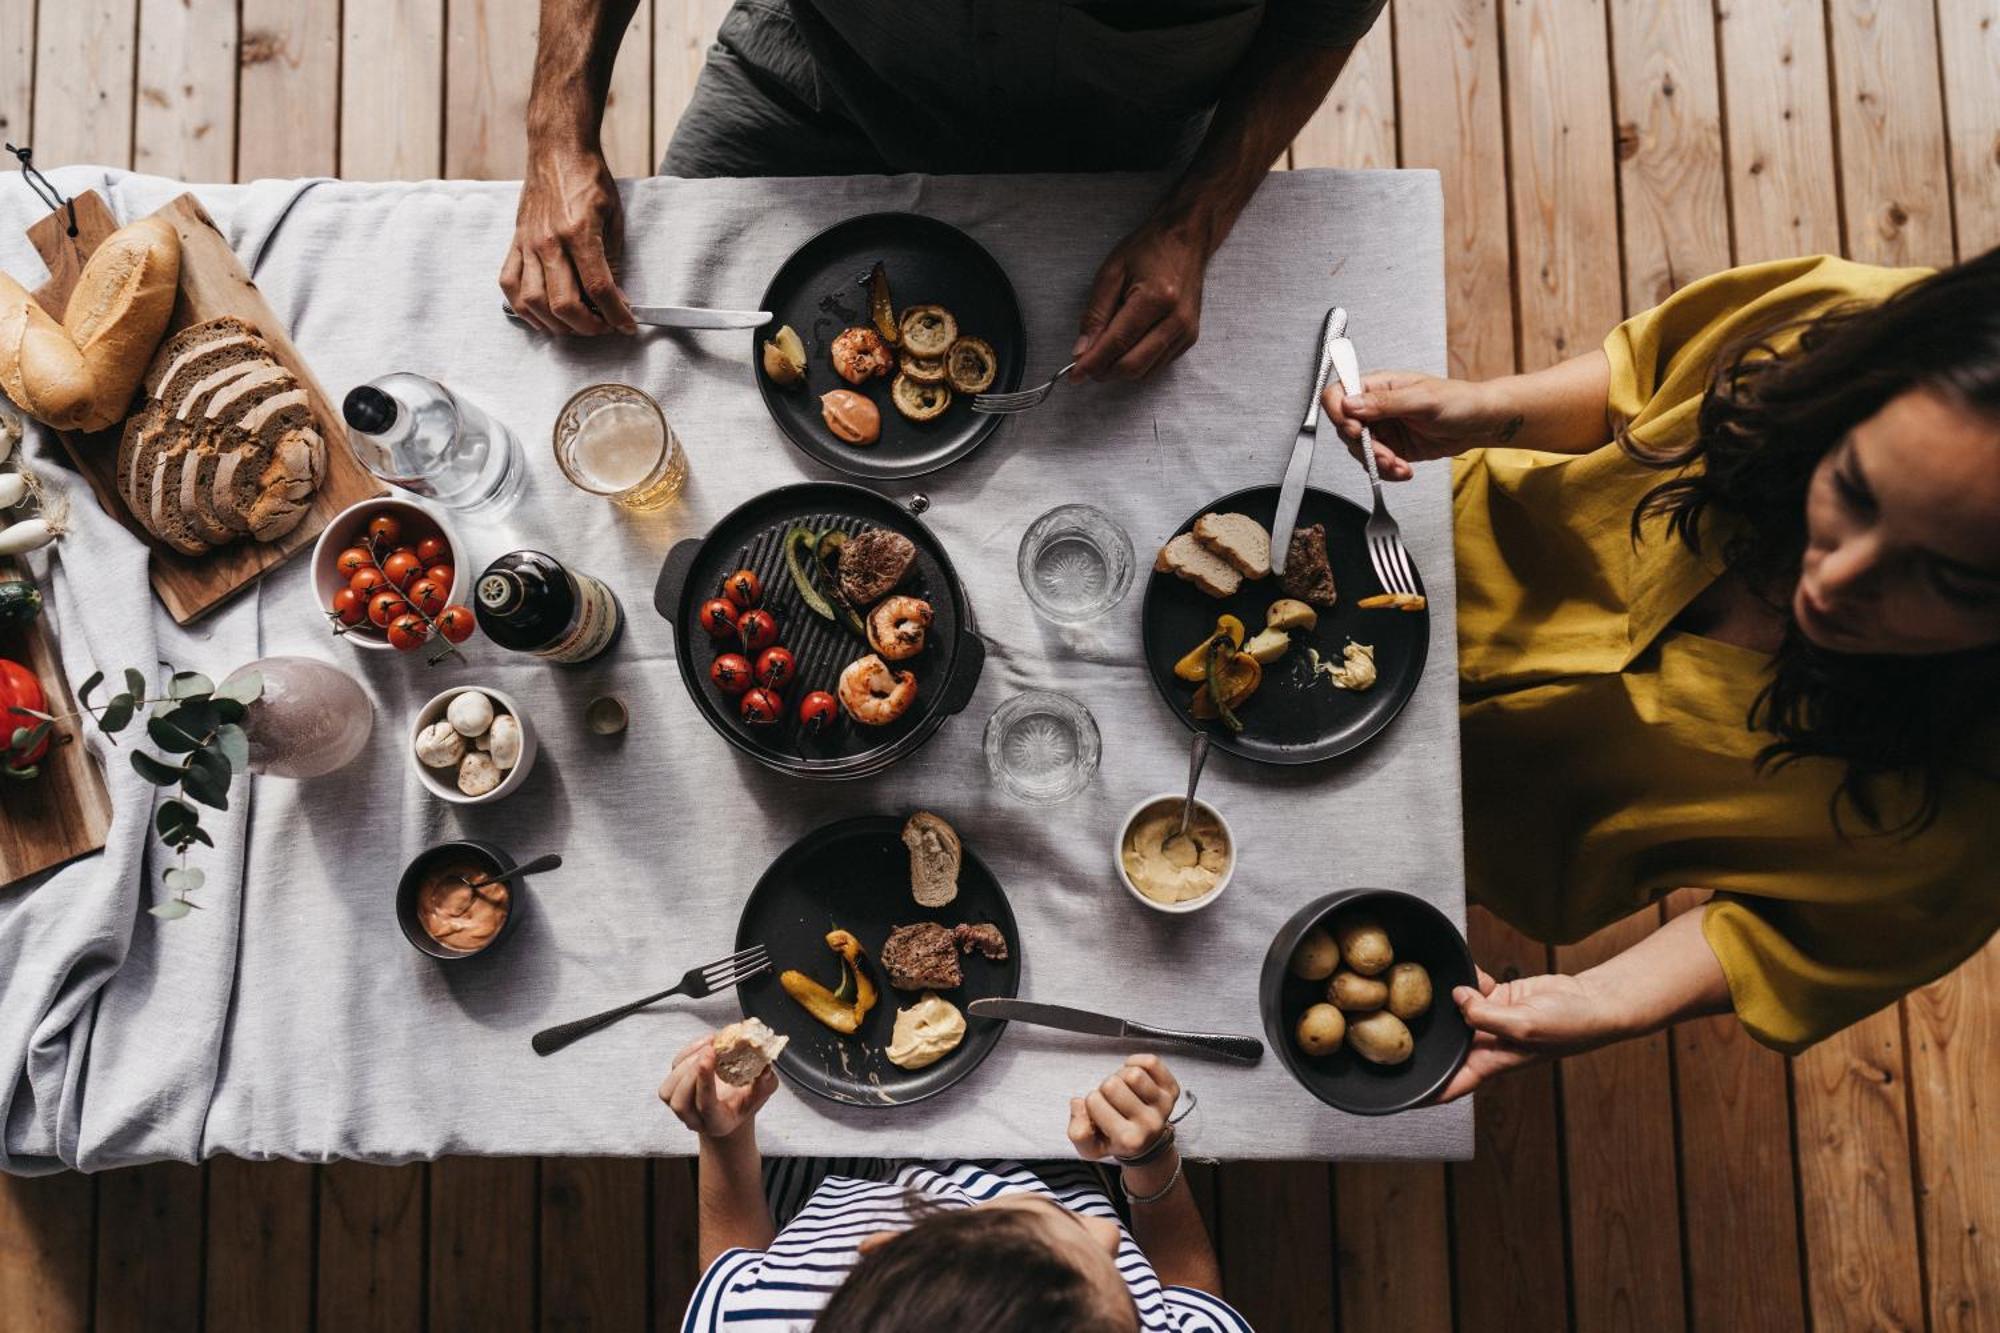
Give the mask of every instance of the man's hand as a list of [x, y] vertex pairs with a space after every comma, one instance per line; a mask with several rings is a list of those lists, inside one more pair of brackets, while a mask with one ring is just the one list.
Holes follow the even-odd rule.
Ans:
[[611, 271], [622, 242], [622, 208], [613, 178], [601, 151], [572, 147], [531, 150], [529, 172], [522, 188], [513, 243], [500, 276], [500, 285], [514, 311], [545, 332], [595, 335], [614, 330], [628, 334], [637, 331], [628, 304]]
[[658, 1094], [685, 1126], [708, 1139], [725, 1140], [753, 1122], [756, 1113], [777, 1089], [777, 1076], [768, 1066], [748, 1088], [722, 1083], [715, 1076], [716, 1061], [712, 1035], [705, 1035], [681, 1049]]
[[1523, 1066], [1594, 1049], [1632, 1034], [1624, 1011], [1603, 994], [1600, 985], [1587, 976], [1553, 974], [1520, 978], [1500, 984], [1482, 969], [1477, 971], [1478, 989], [1460, 986], [1451, 995], [1473, 1032], [1473, 1047], [1465, 1065], [1455, 1074], [1437, 1100], [1445, 1103], [1474, 1091], [1491, 1078]]
[[1208, 248], [1197, 228], [1151, 220], [1121, 242], [1104, 261], [1097, 274], [1080, 325], [1080, 335], [1072, 354], [1077, 363], [1073, 378], [1139, 380], [1194, 346], [1198, 333]]

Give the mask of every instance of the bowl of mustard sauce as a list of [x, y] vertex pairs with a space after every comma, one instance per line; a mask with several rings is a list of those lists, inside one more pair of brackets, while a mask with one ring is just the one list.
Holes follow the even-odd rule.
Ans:
[[512, 871], [517, 863], [498, 847], [478, 840], [457, 840], [427, 848], [409, 863], [398, 884], [397, 915], [403, 932], [413, 946], [432, 957], [450, 961], [478, 956], [498, 946], [515, 928], [523, 907], [520, 881], [502, 881], [496, 877]]
[[1134, 807], [1122, 823], [1113, 850], [1114, 865], [1122, 884], [1135, 898], [1152, 909], [1169, 913], [1190, 913], [1207, 907], [1227, 888], [1236, 864], [1236, 846], [1231, 828], [1213, 805], [1196, 798], [1185, 835], [1177, 834], [1185, 798], [1181, 794], [1167, 793], [1147, 798]]

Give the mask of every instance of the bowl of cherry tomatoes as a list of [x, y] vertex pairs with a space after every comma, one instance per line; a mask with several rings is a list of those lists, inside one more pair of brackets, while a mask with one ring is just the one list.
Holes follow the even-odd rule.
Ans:
[[315, 596], [334, 631], [356, 647], [413, 652], [429, 644], [462, 642], [477, 628], [473, 611], [461, 601], [469, 578], [459, 558], [463, 548], [456, 532], [442, 514], [403, 498], [377, 497], [347, 507], [328, 524], [316, 542], [312, 562]]

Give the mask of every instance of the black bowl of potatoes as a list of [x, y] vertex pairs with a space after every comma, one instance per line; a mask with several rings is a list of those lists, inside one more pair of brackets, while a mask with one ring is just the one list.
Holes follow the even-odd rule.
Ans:
[[1265, 960], [1260, 981], [1260, 1005], [1267, 1038], [1293, 1076], [1318, 1099], [1340, 1110], [1361, 1115], [1391, 1114], [1422, 1105], [1436, 1096], [1466, 1060], [1473, 1035], [1450, 996], [1454, 987], [1476, 985], [1475, 967], [1464, 937], [1441, 911], [1421, 898], [1393, 890], [1356, 888], [1327, 895], [1301, 909], [1276, 933]]

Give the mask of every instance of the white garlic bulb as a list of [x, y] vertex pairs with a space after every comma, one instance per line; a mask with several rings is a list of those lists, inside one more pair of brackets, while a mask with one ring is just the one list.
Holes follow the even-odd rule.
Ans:
[[503, 779], [503, 775], [490, 754], [473, 750], [465, 754], [460, 764], [457, 783], [461, 791], [475, 797], [486, 795], [498, 787]]
[[449, 721], [438, 721], [424, 728], [418, 735], [415, 747], [417, 756], [426, 766], [434, 768], [448, 768], [458, 765], [465, 753], [465, 740]]
[[507, 713], [495, 718], [492, 726], [486, 736], [482, 738], [482, 747], [489, 751], [495, 764], [502, 770], [512, 770], [520, 759], [522, 748], [522, 733], [517, 719]]
[[476, 690], [465, 690], [453, 697], [447, 705], [446, 716], [452, 726], [464, 737], [473, 738], [485, 733], [493, 723], [495, 712], [492, 700], [483, 692]]

